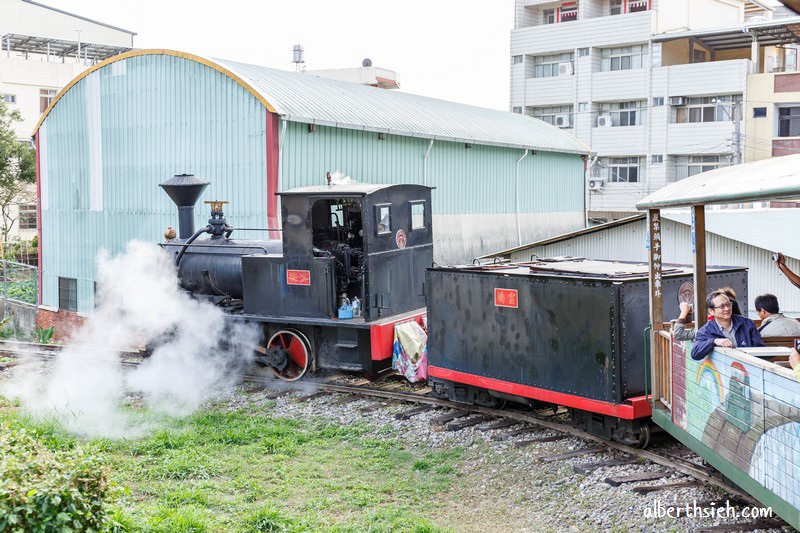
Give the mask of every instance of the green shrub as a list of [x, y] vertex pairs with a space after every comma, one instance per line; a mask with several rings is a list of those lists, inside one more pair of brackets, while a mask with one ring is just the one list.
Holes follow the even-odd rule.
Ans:
[[33, 336], [37, 343], [44, 344], [49, 344], [52, 340], [54, 333], [54, 327], [52, 326], [48, 328], [43, 328], [37, 325], [34, 331]]
[[108, 470], [97, 457], [84, 455], [81, 451], [71, 450], [50, 451], [36, 437], [36, 433], [23, 429], [12, 429], [5, 425], [0, 425], [0, 531], [99, 531], [110, 526], [107, 514], [107, 501], [111, 498], [113, 489], [107, 480]]

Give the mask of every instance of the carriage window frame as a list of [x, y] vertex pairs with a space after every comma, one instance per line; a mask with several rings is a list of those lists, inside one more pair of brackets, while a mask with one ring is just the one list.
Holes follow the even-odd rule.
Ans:
[[[375, 231], [378, 236], [390, 234], [392, 233], [391, 222], [391, 204], [375, 204]], [[383, 231], [381, 229], [381, 222], [385, 217], [388, 223]]]
[[[422, 230], [426, 229], [425, 219], [426, 213], [426, 200], [418, 200], [416, 201], [410, 201], [410, 221], [409, 226], [412, 231]], [[415, 217], [415, 210], [418, 206], [422, 209], [421, 213], [416, 213], [417, 217]], [[415, 223], [418, 219], [419, 223]]]

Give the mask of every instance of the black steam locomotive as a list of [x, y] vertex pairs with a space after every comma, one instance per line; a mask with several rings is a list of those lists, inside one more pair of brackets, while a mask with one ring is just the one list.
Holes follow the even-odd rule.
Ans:
[[[281, 193], [282, 240], [233, 240], [220, 202], [212, 202], [209, 224], [196, 232], [192, 226], [193, 206], [208, 183], [183, 174], [161, 185], [179, 207], [180, 236], [162, 244], [173, 254], [184, 288], [225, 306], [231, 318], [262, 324], [264, 342], [256, 348], [259, 361], [283, 380], [297, 380], [310, 371], [340, 369], [362, 373], [372, 379], [391, 369], [395, 324], [409, 320], [422, 321], [427, 312], [429, 380], [435, 394], [459, 402], [495, 405], [505, 399], [523, 403], [544, 402], [568, 407], [574, 424], [598, 435], [631, 444], [647, 445], [651, 409], [646, 393], [647, 370], [644, 333], [648, 320], [647, 265], [576, 258], [558, 258], [511, 264], [433, 267], [431, 188], [418, 185], [328, 185], [297, 188]], [[665, 316], [677, 310], [678, 296], [691, 289], [691, 269], [665, 265], [663, 283]], [[739, 268], [709, 269], [709, 285], [734, 287], [746, 303], [746, 270]]]
[[431, 188], [419, 185], [325, 185], [298, 188], [281, 193], [282, 240], [233, 240], [229, 237], [237, 230], [226, 222], [222, 209], [224, 202], [211, 202], [211, 217], [206, 227], [194, 231], [194, 205], [208, 184], [190, 175], [177, 175], [160, 185], [179, 208], [179, 235], [161, 245], [173, 254], [183, 287], [196, 295], [203, 295], [224, 306], [232, 318], [262, 324], [265, 342], [257, 348], [259, 362], [272, 368], [278, 378], [291, 381], [301, 378], [307, 372], [327, 368], [360, 372], [372, 379], [391, 369], [394, 324], [408, 320], [421, 321], [425, 312], [424, 271], [432, 263]]

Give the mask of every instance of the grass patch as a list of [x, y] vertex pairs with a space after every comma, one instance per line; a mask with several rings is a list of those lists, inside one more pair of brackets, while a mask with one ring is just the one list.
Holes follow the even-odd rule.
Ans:
[[[96, 439], [82, 442], [66, 434], [55, 423], [37, 424], [17, 414], [17, 406], [0, 401], [0, 418], [17, 427], [35, 428], [41, 443], [53, 450], [90, 450], [111, 466], [109, 478], [126, 489], [109, 514], [112, 531], [196, 532], [211, 531], [440, 531], [423, 518], [437, 505], [437, 496], [447, 493], [456, 474], [461, 451], [416, 454], [388, 435], [362, 424], [345, 427], [323, 420], [294, 420], [275, 416], [270, 405], [258, 412], [254, 406], [243, 412], [206, 411], [182, 420], [172, 420], [145, 438], [122, 440]], [[145, 411], [136, 414], [148, 418]]]

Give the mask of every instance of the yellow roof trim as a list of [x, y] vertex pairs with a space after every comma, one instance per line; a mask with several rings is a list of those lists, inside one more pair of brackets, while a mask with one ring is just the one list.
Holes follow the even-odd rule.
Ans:
[[189, 53], [166, 49], [144, 49], [126, 52], [100, 62], [80, 74], [68, 83], [53, 99], [50, 104], [41, 116], [34, 129], [32, 135], [36, 135], [43, 122], [53, 108], [66, 92], [81, 80], [90, 74], [114, 62], [132, 57], [147, 55], [165, 55], [179, 57], [200, 63], [209, 67], [231, 78], [244, 88], [266, 107], [269, 112], [276, 113], [276, 109], [266, 100], [262, 94], [236, 74], [217, 63], [205, 58]]

